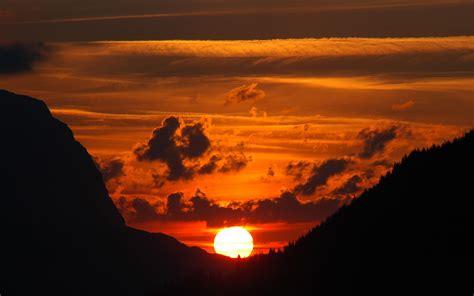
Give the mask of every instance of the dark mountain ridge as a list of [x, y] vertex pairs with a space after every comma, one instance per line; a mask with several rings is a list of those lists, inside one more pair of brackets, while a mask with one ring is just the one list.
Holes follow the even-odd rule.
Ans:
[[160, 293], [178, 295], [183, 295], [191, 291], [198, 291], [202, 295], [219, 295], [225, 290], [227, 295], [471, 295], [474, 291], [474, 275], [472, 268], [474, 261], [474, 196], [473, 192], [474, 178], [474, 129], [462, 137], [438, 146], [414, 151], [404, 158], [372, 188], [367, 190], [349, 205], [341, 208], [324, 222], [296, 241], [288, 245], [284, 251], [256, 257], [240, 262], [236, 272], [210, 280], [191, 278], [178, 286], [164, 288]]
[[74, 139], [72, 132], [66, 125], [53, 117], [47, 107], [42, 101], [0, 90], [0, 132], [2, 137], [0, 171], [1, 196], [0, 201], [0, 228], [2, 235], [0, 293], [4, 295], [31, 295], [35, 294], [62, 295], [142, 295], [166, 280], [175, 280], [187, 274], [213, 272], [226, 268], [229, 260], [217, 255], [211, 255], [198, 248], [190, 248], [167, 235], [142, 231], [126, 226], [122, 217], [109, 197], [100, 173], [84, 147]]

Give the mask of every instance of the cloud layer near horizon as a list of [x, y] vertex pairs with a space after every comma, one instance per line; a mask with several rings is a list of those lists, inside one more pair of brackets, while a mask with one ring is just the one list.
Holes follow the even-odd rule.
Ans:
[[294, 194], [289, 192], [284, 192], [278, 197], [272, 199], [250, 200], [242, 203], [238, 202], [234, 202], [226, 206], [222, 206], [207, 197], [202, 191], [198, 190], [195, 194], [186, 201], [182, 192], [173, 193], [168, 196], [163, 213], [159, 211], [159, 204], [154, 205], [142, 198], [135, 198], [129, 201], [123, 197], [119, 198], [117, 204], [120, 210], [127, 219], [129, 223], [140, 223], [156, 221], [205, 221], [208, 227], [218, 227], [262, 223], [286, 222], [286, 223], [309, 222], [316, 222], [321, 221], [334, 212], [342, 205], [349, 201], [345, 199], [329, 198], [323, 198], [316, 201], [308, 202], [304, 203], [300, 202]]
[[[406, 137], [411, 134], [404, 129], [397, 126], [388, 126], [384, 128], [372, 129], [367, 128], [360, 131], [357, 135], [358, 139], [362, 142], [361, 151], [357, 156], [325, 159], [319, 162], [312, 163], [305, 161], [290, 162], [283, 173], [294, 178], [298, 183], [290, 190], [284, 190], [279, 197], [268, 199], [247, 199], [243, 201], [232, 201], [224, 206], [217, 201], [209, 199], [199, 188], [193, 196], [186, 200], [183, 192], [175, 192], [168, 195], [165, 203], [159, 200], [152, 203], [145, 197], [126, 197], [119, 191], [116, 202], [122, 213], [130, 223], [143, 223], [155, 221], [205, 221], [209, 227], [217, 227], [250, 223], [264, 223], [285, 222], [290, 223], [314, 221], [320, 221], [333, 212], [340, 206], [347, 203], [357, 194], [375, 181], [374, 177], [387, 170], [390, 165], [384, 157], [388, 146], [397, 137]], [[168, 124], [177, 118], [170, 117], [166, 120], [161, 128], [157, 129], [159, 134], [168, 129]], [[276, 174], [272, 167], [261, 181], [270, 182], [267, 178], [274, 178]], [[122, 174], [117, 174], [118, 179], [126, 182], [127, 176]], [[109, 174], [111, 165], [103, 166], [104, 173]], [[366, 161], [378, 154], [380, 159], [373, 161]], [[170, 138], [176, 131], [167, 134], [166, 139]], [[170, 145], [161, 145], [161, 149], [168, 149]], [[375, 170], [377, 167], [382, 168], [377, 174]], [[298, 197], [304, 197], [306, 201], [301, 201]], [[215, 169], [207, 173], [214, 173]], [[405, 134], [399, 131], [405, 130]]]

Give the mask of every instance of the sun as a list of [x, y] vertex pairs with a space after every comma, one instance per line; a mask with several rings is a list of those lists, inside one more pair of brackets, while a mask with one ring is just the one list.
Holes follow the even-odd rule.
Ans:
[[228, 227], [230, 228], [225, 228], [219, 231], [215, 237], [214, 242], [214, 248], [216, 253], [227, 256], [232, 258], [236, 258], [239, 256], [242, 258], [249, 257], [253, 249], [253, 239], [251, 235], [245, 228], [241, 227]]

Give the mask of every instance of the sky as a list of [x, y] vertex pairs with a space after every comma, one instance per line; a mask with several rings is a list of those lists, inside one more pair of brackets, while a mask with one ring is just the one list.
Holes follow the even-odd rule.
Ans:
[[408, 152], [459, 136], [474, 125], [474, 112], [474, 1], [417, 1], [231, 0], [117, 1], [1, 0], [0, 5], [0, 88], [40, 98], [46, 102], [55, 116], [68, 124], [95, 160], [104, 177], [109, 193], [129, 225], [150, 231], [167, 233], [190, 245], [196, 245], [212, 252], [212, 241], [216, 232], [224, 226], [244, 225], [253, 234], [257, 253], [280, 247], [302, 235], [372, 185]]

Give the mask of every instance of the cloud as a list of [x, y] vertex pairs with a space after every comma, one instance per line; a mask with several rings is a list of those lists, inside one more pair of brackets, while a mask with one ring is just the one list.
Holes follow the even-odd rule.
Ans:
[[273, 177], [275, 176], [275, 172], [273, 168], [273, 167], [270, 166], [268, 169], [267, 173], [267, 177]]
[[181, 119], [172, 115], [163, 121], [162, 126], [155, 129], [147, 143], [137, 144], [133, 151], [138, 161], [159, 161], [165, 164], [168, 169], [164, 176], [157, 173], [151, 174], [156, 188], [162, 187], [166, 181], [187, 180], [191, 179], [198, 175], [212, 174], [217, 172], [224, 173], [237, 172], [245, 168], [252, 158], [244, 154], [244, 145], [242, 142], [235, 146], [226, 150], [212, 148], [212, 144], [210, 138], [206, 135], [205, 126], [202, 122], [196, 122], [188, 124], [183, 123]]
[[[386, 84], [377, 85], [375, 81], [366, 87], [383, 88], [390, 84], [401, 84], [405, 79], [422, 82], [428, 78], [451, 77], [471, 77], [474, 61], [472, 57], [474, 37], [421, 38], [340, 38], [308, 39], [256, 40], [216, 41], [164, 41], [142, 42], [104, 42], [56, 44], [55, 48], [62, 54], [72, 58], [60, 61], [59, 67], [79, 70], [81, 74], [100, 76], [105, 73], [112, 74], [127, 74], [144, 73], [139, 78], [212, 76], [225, 77], [256, 77], [252, 82], [238, 87], [227, 93], [227, 101], [252, 101], [256, 98], [261, 99], [266, 93], [259, 89], [257, 83], [285, 81], [304, 83], [306, 77], [329, 77], [327, 83], [334, 85], [333, 77], [380, 77]], [[75, 64], [77, 55], [81, 56], [81, 68]], [[321, 84], [324, 80], [305, 81], [310, 84]], [[95, 67], [99, 62], [103, 62], [102, 68]], [[260, 77], [273, 78], [266, 81]]]
[[197, 168], [197, 173], [202, 175], [215, 173], [213, 172], [228, 173], [234, 171], [236, 172], [241, 170], [247, 166], [247, 164], [253, 159], [249, 156], [246, 156], [242, 151], [237, 153], [232, 153], [227, 155], [217, 154], [211, 156], [207, 162], [198, 169]]
[[388, 143], [393, 140], [397, 137], [398, 126], [393, 126], [386, 129], [380, 130], [372, 130], [368, 128], [361, 130], [357, 137], [363, 141], [363, 150], [359, 153], [359, 157], [363, 159], [368, 159], [372, 157], [376, 154], [380, 153], [384, 151]]
[[205, 134], [203, 124], [199, 122], [187, 125], [183, 124], [179, 118], [173, 116], [165, 119], [160, 127], [155, 129], [151, 137], [146, 144], [140, 144], [134, 149], [134, 153], [139, 161], [152, 161], [156, 160], [164, 162], [168, 168], [167, 180], [191, 179], [193, 175], [193, 168], [185, 166], [184, 159], [193, 159], [198, 158], [206, 153], [210, 148], [211, 144], [209, 139]]
[[247, 156], [241, 152], [239, 153], [233, 153], [226, 156], [225, 156], [223, 165], [219, 168], [219, 172], [226, 173], [233, 171], [239, 171], [246, 167], [247, 165], [252, 159], [251, 157]]
[[146, 222], [155, 220], [159, 218], [159, 214], [156, 211], [155, 207], [150, 204], [147, 200], [140, 198], [136, 198], [131, 202], [131, 206], [134, 211], [134, 217], [131, 219], [135, 222]]
[[254, 106], [249, 110], [249, 114], [253, 117], [251, 118], [257, 118], [259, 115], [264, 118], [267, 118], [268, 115], [266, 111], [262, 111], [257, 108]]
[[358, 192], [363, 189], [358, 185], [364, 180], [358, 175], [354, 175], [346, 181], [341, 187], [335, 189], [332, 193], [335, 194], [340, 195], [344, 195], [353, 194]]
[[210, 148], [211, 144], [209, 138], [205, 135], [204, 131], [204, 127], [202, 123], [194, 123], [196, 124], [186, 126], [182, 128], [181, 133], [181, 137], [180, 139], [182, 143], [181, 150], [182, 148], [182, 155], [189, 158], [196, 158], [202, 156]]
[[397, 111], [402, 111], [407, 110], [411, 108], [415, 105], [415, 101], [411, 100], [398, 104], [395, 104], [391, 106], [392, 110]]
[[97, 157], [94, 158], [94, 159], [98, 168], [101, 172], [104, 180], [106, 182], [112, 179], [123, 176], [124, 174], [124, 162], [123, 160], [119, 158], [115, 158], [110, 160], [103, 160]]
[[140, 223], [154, 221], [160, 219], [160, 215], [157, 210], [158, 203], [152, 204], [147, 200], [143, 198], [134, 198], [130, 200], [123, 196], [114, 201], [118, 209], [124, 217], [129, 223]]
[[304, 183], [296, 185], [293, 192], [304, 195], [312, 195], [318, 188], [327, 184], [328, 180], [332, 177], [344, 172], [352, 161], [347, 158], [341, 158], [337, 159], [330, 159], [323, 161], [320, 165], [314, 166], [309, 177], [308, 177]]
[[254, 105], [249, 111], [249, 112], [253, 118], [256, 118], [258, 115], [258, 110]]
[[185, 201], [183, 194], [179, 192], [171, 194], [167, 197], [166, 207], [164, 211], [160, 213], [157, 208], [158, 204], [154, 205], [141, 198], [136, 198], [126, 202], [123, 197], [117, 201], [119, 209], [128, 216], [128, 221], [138, 223], [152, 221], [205, 221], [208, 227], [216, 227], [236, 225], [241, 225], [247, 223], [298, 222], [321, 221], [337, 210], [337, 208], [348, 201], [346, 199], [328, 198], [323, 198], [316, 201], [304, 203], [299, 201], [295, 194], [288, 192], [284, 192], [278, 197], [271, 199], [252, 200], [244, 202], [234, 202], [226, 206], [222, 206], [210, 199], [202, 191], [197, 190], [194, 196]]
[[245, 155], [244, 150], [244, 145], [241, 141], [237, 146], [233, 147], [230, 151], [225, 152], [220, 152], [211, 156], [202, 166], [197, 169], [197, 173], [202, 175], [211, 174], [216, 172], [225, 173], [233, 172], [237, 172], [245, 168], [252, 159], [250, 156]]
[[47, 47], [42, 43], [33, 43], [29, 44], [23, 43], [0, 43], [0, 74], [12, 74], [26, 72], [33, 70], [34, 64], [42, 60], [46, 57]]
[[167, 209], [167, 214], [171, 219], [175, 218], [179, 219], [182, 215], [182, 210], [186, 207], [183, 203], [183, 195], [180, 191], [176, 193], [170, 194], [167, 199], [166, 207]]
[[387, 159], [380, 159], [373, 162], [372, 163], [373, 166], [381, 166], [387, 168], [391, 168], [393, 166], [393, 162], [391, 160]]
[[208, 161], [207, 163], [206, 163], [198, 169], [198, 173], [201, 174], [205, 175], [206, 174], [211, 174], [218, 170], [219, 164], [217, 163], [222, 160], [222, 156], [218, 155], [212, 155]]
[[314, 166], [314, 164], [310, 162], [306, 161], [299, 161], [295, 162], [289, 162], [285, 169], [285, 173], [287, 176], [291, 176], [296, 180], [301, 180], [305, 174], [309, 172]]
[[288, 192], [283, 192], [278, 198], [272, 199], [259, 200], [253, 212], [252, 219], [254, 223], [264, 223], [280, 221], [291, 222], [321, 221], [331, 214], [335, 212], [344, 201], [337, 199], [322, 198], [312, 202], [303, 203], [299, 201], [294, 193]]
[[226, 104], [235, 103], [247, 102], [250, 101], [255, 103], [257, 101], [262, 99], [266, 96], [265, 92], [259, 89], [257, 89], [258, 84], [256, 83], [252, 83], [250, 84], [241, 86], [231, 90], [227, 94]]

